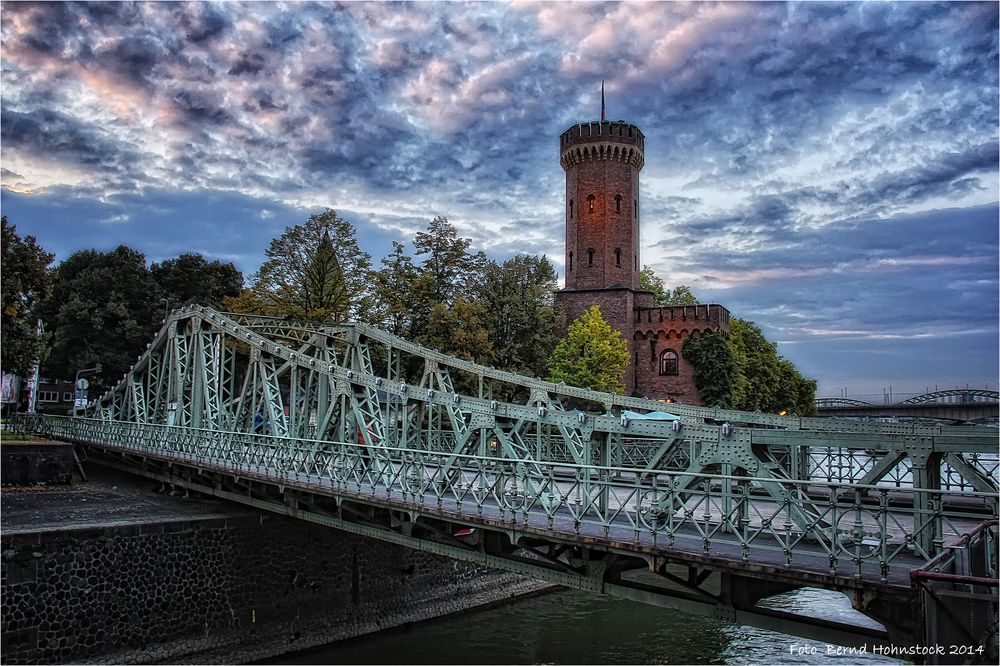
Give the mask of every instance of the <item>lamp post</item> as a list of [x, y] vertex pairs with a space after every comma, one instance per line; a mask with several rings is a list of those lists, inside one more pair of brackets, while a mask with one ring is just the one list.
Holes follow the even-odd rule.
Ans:
[[164, 321], [168, 317], [169, 313], [169, 308], [170, 304], [174, 299], [166, 297], [163, 297], [158, 300], [164, 304]]

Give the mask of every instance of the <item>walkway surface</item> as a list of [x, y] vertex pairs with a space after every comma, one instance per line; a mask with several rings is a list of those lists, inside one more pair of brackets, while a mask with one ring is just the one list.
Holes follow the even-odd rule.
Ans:
[[39, 485], [18, 487], [7, 486], [0, 493], [0, 529], [4, 536], [37, 532], [144, 525], [184, 521], [218, 519], [256, 515], [254, 512], [221, 500], [203, 497], [183, 497], [181, 492], [176, 496], [162, 493], [158, 482], [118, 472], [96, 465], [84, 465], [89, 481], [83, 483], [75, 474], [72, 485]]

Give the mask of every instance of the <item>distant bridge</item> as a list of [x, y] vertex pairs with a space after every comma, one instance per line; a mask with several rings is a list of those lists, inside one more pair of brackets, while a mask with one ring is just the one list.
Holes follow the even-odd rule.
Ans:
[[875, 404], [859, 400], [839, 397], [818, 398], [815, 403], [821, 416], [855, 417], [903, 417], [937, 419], [958, 422], [969, 422], [983, 420], [1000, 416], [1000, 392], [980, 389], [949, 389], [922, 394], [897, 403], [889, 404]]
[[[365, 536], [586, 590], [849, 646], [926, 644], [923, 619], [915, 619], [912, 573], [935, 564], [985, 521], [996, 521], [999, 502], [996, 432], [990, 428], [888, 424], [752, 413], [631, 398], [532, 379], [447, 356], [362, 324], [326, 325], [220, 312], [195, 306], [176, 310], [120, 382], [80, 417], [36, 416], [25, 425], [31, 432], [85, 445], [92, 460], [185, 488]], [[804, 586], [839, 590], [884, 630], [834, 622], [756, 603], [767, 597]], [[968, 555], [979, 578], [997, 575], [992, 557]], [[995, 604], [996, 589], [977, 584], [976, 597]], [[979, 619], [996, 613], [962, 613]]]

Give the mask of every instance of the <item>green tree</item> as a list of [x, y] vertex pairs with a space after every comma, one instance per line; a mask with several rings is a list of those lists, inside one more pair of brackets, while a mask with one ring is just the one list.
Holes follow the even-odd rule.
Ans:
[[338, 320], [358, 317], [368, 306], [368, 287], [371, 269], [371, 256], [359, 248], [354, 227], [330, 209], [311, 216], [304, 224], [288, 227], [280, 237], [273, 239], [265, 253], [267, 258], [252, 279], [251, 294], [227, 301], [227, 307], [253, 307], [263, 314], [282, 315], [315, 321]]
[[595, 390], [623, 393], [625, 389], [623, 375], [630, 358], [628, 345], [619, 331], [615, 330], [603, 319], [599, 306], [594, 305], [569, 325], [566, 336], [558, 343], [552, 355], [549, 367], [549, 380], [580, 387], [589, 387]]
[[426, 332], [419, 340], [421, 344], [464, 360], [480, 363], [489, 363], [492, 356], [492, 347], [488, 333], [482, 322], [482, 313], [477, 302], [457, 296], [451, 306], [439, 303], [433, 307]]
[[413, 241], [416, 257], [423, 257], [409, 290], [410, 313], [409, 332], [413, 339], [422, 339], [427, 332], [432, 313], [437, 305], [451, 306], [459, 295], [467, 300], [473, 297], [479, 276], [486, 259], [482, 251], [474, 254], [469, 251], [471, 239], [459, 237], [456, 229], [446, 218], [438, 216], [430, 222], [427, 229], [416, 234]]
[[475, 278], [485, 260], [485, 255], [481, 252], [472, 255], [469, 251], [471, 239], [458, 237], [457, 230], [446, 218], [438, 216], [429, 223], [427, 230], [419, 232], [415, 235], [413, 243], [416, 256], [427, 255], [420, 267], [421, 276], [425, 278], [427, 295], [435, 303], [450, 304], [456, 296], [469, 294], [472, 290]]
[[685, 285], [677, 285], [673, 290], [668, 292], [666, 305], [671, 306], [677, 306], [694, 305], [698, 304], [698, 300], [691, 291], [689, 287]]
[[405, 254], [403, 244], [393, 240], [393, 253], [381, 260], [382, 268], [372, 273], [372, 294], [373, 306], [369, 311], [367, 321], [397, 336], [410, 337], [411, 326], [413, 319], [413, 296], [418, 275], [418, 270], [413, 264], [412, 258]]
[[159, 300], [159, 290], [146, 264], [144, 255], [133, 249], [123, 245], [109, 252], [87, 250], [74, 253], [54, 269], [51, 293], [39, 309], [51, 337], [51, 354], [43, 367], [48, 375], [71, 379], [79, 369], [103, 365], [103, 377], [115, 382], [124, 374], [142, 352], [160, 323], [162, 316]]
[[169, 299], [170, 307], [177, 307], [189, 304], [198, 304], [216, 308], [220, 307], [224, 299], [237, 297], [243, 289], [243, 276], [233, 263], [224, 263], [217, 260], [209, 262], [202, 255], [195, 253], [185, 253], [175, 258], [152, 264], [150, 268], [151, 273], [161, 292], [161, 298]]
[[663, 307], [667, 305], [669, 294], [669, 290], [666, 289], [663, 279], [656, 274], [651, 266], [644, 265], [640, 273], [640, 288], [645, 291], [652, 292], [654, 295], [653, 303], [654, 307]]
[[34, 361], [43, 357], [45, 352], [44, 337], [37, 333], [35, 310], [39, 301], [45, 297], [51, 283], [48, 267], [55, 256], [41, 249], [34, 237], [29, 235], [22, 238], [17, 232], [15, 225], [10, 224], [6, 216], [2, 216], [2, 260], [3, 276], [0, 282], [0, 312], [3, 335], [3, 342], [0, 346], [0, 364], [5, 372], [12, 372], [23, 376], [28, 374]]
[[684, 341], [683, 352], [684, 358], [694, 366], [694, 381], [702, 403], [711, 406], [718, 405], [725, 408], [732, 407], [732, 394], [738, 370], [736, 361], [724, 334], [719, 331], [712, 331], [689, 337]]
[[663, 279], [657, 275], [651, 267], [647, 265], [640, 271], [640, 288], [645, 291], [653, 292], [654, 296], [653, 303], [654, 307], [693, 305], [698, 304], [698, 300], [687, 286], [679, 285], [672, 290], [666, 288]]
[[556, 342], [554, 328], [555, 322], [554, 293], [557, 288], [557, 278], [555, 270], [546, 258], [520, 255], [499, 264], [493, 261], [487, 262], [477, 289], [483, 320], [493, 346], [494, 362], [500, 368], [534, 376], [543, 376]]
[[767, 340], [760, 328], [753, 323], [733, 316], [730, 320], [729, 333], [729, 341], [738, 364], [738, 377], [734, 388], [733, 405], [736, 409], [767, 412], [772, 411], [776, 402], [776, 393], [779, 382], [778, 356], [775, 344]]

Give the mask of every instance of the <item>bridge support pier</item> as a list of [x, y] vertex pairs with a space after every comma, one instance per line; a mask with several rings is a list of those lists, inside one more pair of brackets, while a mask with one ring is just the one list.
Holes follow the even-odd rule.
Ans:
[[802, 586], [738, 575], [731, 573], [724, 572], [721, 574], [720, 595], [722, 600], [735, 609], [746, 609], [754, 607], [760, 599], [797, 589]]

